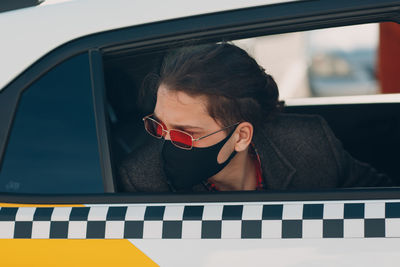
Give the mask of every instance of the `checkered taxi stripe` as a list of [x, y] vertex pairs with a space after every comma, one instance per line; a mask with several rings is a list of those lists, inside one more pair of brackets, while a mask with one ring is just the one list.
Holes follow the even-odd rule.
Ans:
[[223, 205], [214, 204], [198, 205], [189, 205], [141, 206], [137, 205], [117, 206], [67, 207], [4, 207], [0, 209], [0, 238], [65, 239], [182, 239], [190, 238], [195, 239], [266, 239], [273, 238], [277, 239], [300, 238], [362, 238], [385, 237], [400, 237], [400, 202], [370, 202], [364, 203], [280, 204], [267, 204]]

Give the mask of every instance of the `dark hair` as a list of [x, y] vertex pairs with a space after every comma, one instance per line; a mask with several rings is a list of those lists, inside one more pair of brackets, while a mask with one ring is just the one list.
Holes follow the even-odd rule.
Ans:
[[208, 96], [208, 104], [207, 108], [210, 116], [223, 126], [227, 126], [240, 121], [247, 121], [253, 124], [255, 130], [268, 118], [279, 111], [281, 106], [278, 100], [279, 93], [277, 85], [271, 76], [265, 73], [264, 69], [250, 56], [242, 49], [232, 44], [224, 43], [194, 46], [181, 48], [169, 53], [164, 59], [157, 84], [157, 89], [160, 84], [164, 84], [168, 90], [182, 91], [192, 96], [203, 95]]

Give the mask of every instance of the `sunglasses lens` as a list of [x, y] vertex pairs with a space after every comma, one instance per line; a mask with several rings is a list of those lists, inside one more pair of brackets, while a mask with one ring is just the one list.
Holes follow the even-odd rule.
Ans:
[[158, 138], [161, 138], [163, 134], [163, 130], [162, 125], [153, 120], [149, 118], [146, 118], [144, 121], [144, 125], [147, 132], [151, 135]]
[[170, 130], [170, 133], [169, 131], [171, 142], [176, 146], [184, 149], [188, 149], [192, 148], [192, 137], [189, 135], [183, 132], [175, 130]]

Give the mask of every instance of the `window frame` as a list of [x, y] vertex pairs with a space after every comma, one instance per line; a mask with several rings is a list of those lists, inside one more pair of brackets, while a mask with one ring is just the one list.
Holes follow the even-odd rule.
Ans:
[[111, 159], [111, 155], [109, 141], [109, 132], [108, 121], [106, 118], [105, 110], [106, 110], [104, 73], [103, 70], [103, 61], [101, 52], [97, 49], [91, 49], [89, 52], [89, 62], [92, 87], [92, 91], [97, 137], [100, 162], [104, 192], [107, 193], [111, 193], [115, 192], [115, 188], [116, 182], [114, 177]]
[[[106, 53], [119, 53], [126, 50], [147, 51], [185, 44], [187, 39], [196, 39], [200, 43], [232, 39], [246, 38], [263, 35], [276, 34], [376, 22], [386, 22], [390, 21], [400, 23], [400, 0], [384, 0], [377, 3], [373, 0], [353, 1], [342, 0], [336, 1], [300, 1], [220, 12], [140, 25], [98, 33], [79, 38], [62, 45], [44, 56], [8, 84], [0, 93], [0, 124], [6, 126], [0, 128], [0, 169], [20, 96], [26, 88], [50, 70], [65, 60], [83, 52], [89, 51], [94, 97], [96, 124], [100, 156], [105, 189], [107, 193], [115, 192], [115, 183], [110, 156], [110, 151], [108, 141], [108, 128], [104, 108], [104, 77], [102, 65], [102, 55]], [[231, 201], [256, 201], [265, 200], [278, 201], [340, 199], [375, 199], [400, 198], [400, 189], [392, 188], [380, 189], [358, 189], [303, 192], [297, 191], [273, 192], [266, 194], [252, 193], [240, 193], [232, 192], [215, 196], [208, 194], [155, 194], [145, 193], [136, 195], [116, 193], [111, 196], [101, 195], [49, 195], [39, 197], [19, 194], [0, 193], [0, 200], [16, 202], [33, 203], [37, 200], [41, 203], [97, 203], [97, 201], [110, 203], [116, 202], [188, 202]]]

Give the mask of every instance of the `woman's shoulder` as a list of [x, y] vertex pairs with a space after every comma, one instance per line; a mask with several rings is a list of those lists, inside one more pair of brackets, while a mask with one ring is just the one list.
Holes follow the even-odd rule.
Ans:
[[134, 150], [124, 158], [120, 165], [122, 167], [130, 169], [135, 168], [143, 168], [147, 166], [145, 165], [152, 165], [160, 160], [159, 158], [154, 155], [159, 155], [160, 149], [161, 151], [162, 146], [161, 142], [158, 140], [155, 141], [147, 142], [143, 144]]
[[169, 190], [162, 167], [161, 153], [160, 153], [162, 146], [162, 141], [158, 140], [154, 140], [156, 141], [144, 144], [129, 154], [118, 167], [119, 174], [119, 178], [127, 191], [161, 192]]
[[264, 125], [264, 127], [255, 133], [254, 139], [256, 147], [262, 150], [264, 148], [272, 145], [273, 147], [288, 158], [294, 158], [291, 160], [297, 162], [297, 161], [308, 158], [316, 159], [321, 157], [334, 159], [334, 155], [332, 153], [333, 145], [332, 141], [336, 139], [333, 133], [323, 118], [317, 115], [287, 114], [283, 113], [278, 115]]
[[[286, 186], [297, 189], [302, 188], [315, 188], [336, 187], [338, 183], [338, 172], [335, 155], [331, 141], [335, 138], [323, 119], [317, 115], [287, 114], [280, 114], [265, 124], [263, 128], [259, 130], [255, 136], [254, 142], [266, 169], [275, 172], [271, 179], [288, 181]], [[292, 170], [294, 174], [291, 180], [279, 173], [285, 169]]]

